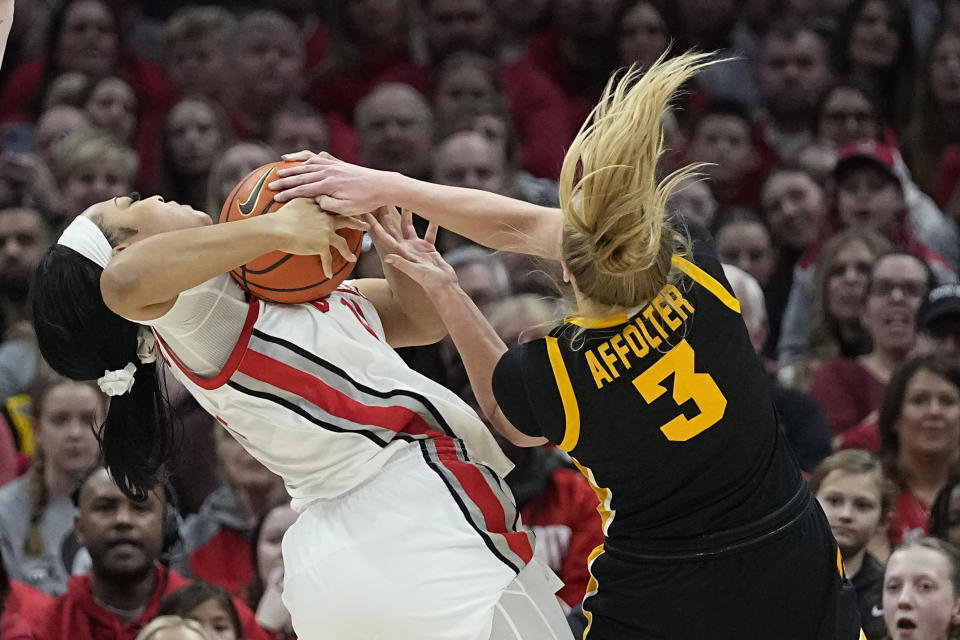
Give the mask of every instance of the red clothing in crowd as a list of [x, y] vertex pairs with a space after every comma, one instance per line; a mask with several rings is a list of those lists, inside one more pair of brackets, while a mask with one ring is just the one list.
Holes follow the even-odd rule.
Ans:
[[578, 471], [567, 468], [559, 468], [552, 472], [549, 483], [545, 490], [523, 505], [520, 511], [523, 523], [534, 530], [537, 540], [535, 554], [546, 562], [563, 581], [565, 586], [556, 594], [571, 607], [582, 601], [590, 575], [587, 562], [590, 552], [603, 543], [602, 521], [597, 510], [598, 498], [582, 475]]
[[190, 554], [189, 563], [192, 572], [197, 579], [221, 586], [233, 595], [239, 594], [250, 584], [254, 577], [254, 570], [252, 564], [250, 540], [243, 534], [235, 529], [223, 527], [206, 542]]
[[[124, 621], [97, 603], [92, 593], [92, 577], [88, 574], [70, 577], [67, 592], [55, 600], [44, 635], [44, 640], [133, 640], [142, 628], [155, 617], [163, 599], [190, 582], [176, 572], [157, 566], [157, 585], [141, 616], [131, 621]], [[234, 603], [240, 617], [244, 637], [250, 640], [271, 640], [270, 635], [256, 623], [254, 613], [243, 603], [234, 597]]]
[[[47, 594], [25, 583], [15, 580], [10, 580], [10, 589], [4, 601], [3, 614], [5, 622], [8, 615], [19, 620], [22, 624], [28, 628], [34, 637], [41, 638], [43, 634], [44, 626], [53, 604], [53, 598]], [[7, 640], [5, 635], [0, 634], [0, 639]]]
[[[135, 146], [140, 160], [139, 177], [141, 184], [147, 187], [155, 187], [159, 177], [164, 119], [168, 110], [176, 100], [178, 93], [160, 66], [132, 55], [124, 54], [116, 74], [129, 83], [137, 97], [139, 106], [139, 115]], [[0, 97], [0, 121], [33, 121], [38, 115], [37, 111], [46, 71], [45, 63], [39, 59], [25, 64], [13, 71]]]
[[352, 122], [355, 108], [360, 101], [378, 85], [393, 78], [401, 78], [418, 73], [416, 64], [411, 57], [408, 48], [405, 46], [396, 50], [364, 52], [364, 59], [355, 66], [348, 69], [333, 70], [316, 78], [305, 94], [308, 101], [325, 113], [336, 113], [346, 122]]
[[894, 514], [888, 530], [888, 539], [893, 549], [902, 542], [912, 540], [923, 536], [928, 532], [929, 506], [923, 501], [908, 490], [902, 489], [896, 495], [894, 503]]
[[854, 427], [880, 406], [882, 400], [885, 384], [878, 380], [855, 359], [836, 357], [825, 361], [815, 373], [811, 384], [810, 393], [820, 404], [833, 435], [839, 435]]
[[[520, 146], [520, 166], [535, 176], [553, 179], [558, 177], [566, 148], [573, 139], [571, 131], [579, 128], [580, 120], [573, 128], [568, 102], [553, 82], [529, 58], [520, 58], [513, 61], [497, 61], [496, 65], [500, 82], [516, 125]], [[409, 84], [425, 95], [429, 95], [431, 69], [423, 67], [411, 67], [392, 71], [383, 75], [380, 81], [389, 82], [399, 82]]]
[[4, 611], [0, 620], [0, 640], [37, 640], [41, 637], [36, 635], [23, 619], [17, 616]]
[[878, 423], [874, 420], [862, 422], [862, 423], [842, 434], [842, 438], [838, 449], [860, 449], [868, 451], [876, 455], [880, 454], [881, 442], [878, 427]]

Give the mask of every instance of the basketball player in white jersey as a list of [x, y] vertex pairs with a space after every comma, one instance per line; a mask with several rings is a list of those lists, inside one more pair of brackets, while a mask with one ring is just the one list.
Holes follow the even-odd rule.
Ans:
[[[38, 267], [34, 316], [41, 352], [55, 370], [74, 379], [96, 379], [112, 401], [100, 436], [105, 460], [116, 482], [130, 495], [143, 496], [157, 481], [175, 443], [158, 384], [157, 366], [165, 366], [250, 453], [283, 478], [300, 516], [284, 538], [285, 600], [299, 638], [342, 640], [551, 640], [571, 637], [555, 595], [554, 576], [532, 558], [532, 538], [522, 529], [513, 499], [502, 478], [510, 466], [474, 413], [452, 393], [408, 368], [391, 347], [427, 343], [442, 336], [439, 320], [421, 288], [387, 265], [385, 279], [348, 282], [325, 299], [302, 305], [275, 305], [248, 298], [227, 272], [269, 251], [327, 255], [331, 247], [352, 258], [335, 229], [366, 224], [326, 215], [311, 200], [296, 200], [270, 215], [213, 227], [207, 214], [158, 198], [120, 197], [93, 205], [72, 222]], [[423, 243], [395, 211], [383, 211], [367, 220], [382, 255], [395, 251], [394, 242]]]

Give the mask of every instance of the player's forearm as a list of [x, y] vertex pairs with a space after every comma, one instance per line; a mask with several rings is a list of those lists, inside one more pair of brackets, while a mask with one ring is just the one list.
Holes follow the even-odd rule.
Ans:
[[490, 248], [534, 255], [559, 260], [563, 214], [557, 209], [547, 208], [486, 191], [433, 184], [409, 178], [400, 174], [388, 174], [386, 187], [391, 197], [391, 203], [414, 212], [440, 226]]
[[408, 326], [415, 329], [416, 336], [411, 335], [404, 346], [432, 344], [441, 340], [447, 333], [446, 326], [438, 313], [430, 296], [426, 293], [421, 285], [389, 264], [384, 263], [383, 268], [385, 277], [392, 294], [404, 317]]
[[430, 293], [438, 313], [446, 326], [450, 336], [462, 358], [473, 392], [482, 411], [497, 431], [511, 442], [519, 446], [536, 446], [546, 443], [544, 439], [530, 437], [516, 429], [506, 418], [501, 411], [494, 395], [492, 384], [493, 373], [500, 359], [507, 350], [506, 346], [473, 302], [459, 286], [452, 285]]
[[138, 320], [152, 319], [155, 305], [167, 305], [181, 293], [219, 275], [223, 274], [263, 254], [281, 248], [284, 236], [272, 216], [262, 216], [229, 224], [178, 230], [155, 235], [134, 243], [116, 255], [101, 275], [101, 290], [105, 301], [112, 310], [122, 316]]

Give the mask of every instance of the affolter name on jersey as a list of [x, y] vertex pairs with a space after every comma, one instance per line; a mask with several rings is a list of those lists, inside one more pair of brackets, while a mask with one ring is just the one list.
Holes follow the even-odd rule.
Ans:
[[654, 299], [628, 322], [622, 330], [598, 346], [583, 352], [598, 389], [618, 378], [622, 372], [630, 370], [636, 362], [658, 347], [681, 327], [688, 317], [694, 313], [694, 307], [681, 293], [675, 285], [667, 284]]

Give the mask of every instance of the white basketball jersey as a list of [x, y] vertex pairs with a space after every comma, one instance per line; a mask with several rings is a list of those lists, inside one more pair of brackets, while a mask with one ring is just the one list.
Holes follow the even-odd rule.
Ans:
[[382, 325], [373, 305], [351, 286], [343, 285], [323, 300], [297, 305], [278, 305], [252, 298], [241, 335], [221, 374], [209, 379], [200, 378], [182, 366], [162, 339], [157, 340], [164, 362], [204, 409], [216, 418], [255, 458], [283, 478], [297, 510], [316, 499], [332, 499], [369, 479], [398, 449], [419, 445], [420, 439], [449, 440], [461, 433], [469, 434], [470, 455], [504, 475], [511, 467], [475, 413], [452, 392], [409, 368], [385, 341]]

